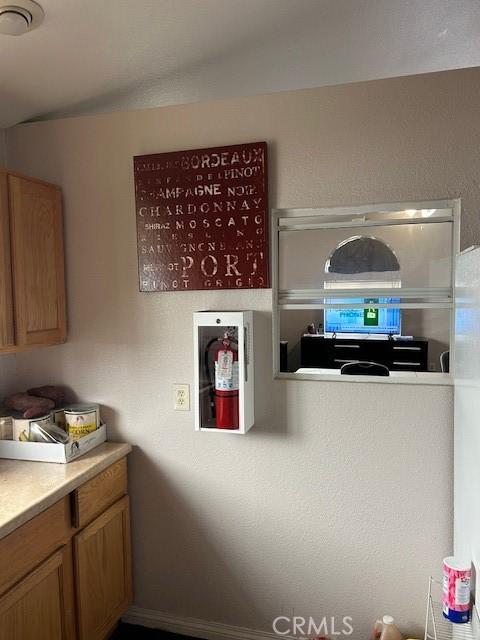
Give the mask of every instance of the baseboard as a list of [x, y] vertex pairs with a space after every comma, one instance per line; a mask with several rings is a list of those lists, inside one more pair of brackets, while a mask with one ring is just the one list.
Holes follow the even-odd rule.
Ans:
[[[160, 629], [177, 634], [208, 640], [279, 640], [279, 636], [272, 632], [261, 631], [193, 618], [175, 616], [166, 612], [146, 609], [131, 606], [122, 618], [125, 623], [135, 624], [150, 628]], [[289, 636], [281, 636], [288, 640]]]

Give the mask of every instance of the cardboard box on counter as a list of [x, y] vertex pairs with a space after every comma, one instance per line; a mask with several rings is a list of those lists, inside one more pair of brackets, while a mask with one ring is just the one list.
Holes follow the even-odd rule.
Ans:
[[104, 423], [101, 427], [89, 434], [79, 439], [66, 444], [56, 443], [28, 442], [23, 442], [11, 440], [0, 440], [0, 458], [4, 458], [44, 462], [67, 463], [77, 458], [91, 450], [106, 440], [106, 426]]

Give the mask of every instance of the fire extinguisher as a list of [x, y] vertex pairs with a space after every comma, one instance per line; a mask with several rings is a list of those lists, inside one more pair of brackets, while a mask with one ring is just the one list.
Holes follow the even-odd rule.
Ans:
[[238, 350], [231, 334], [226, 330], [222, 339], [214, 339], [209, 345], [216, 342], [220, 343], [214, 350], [214, 364], [215, 368], [214, 385], [214, 408], [216, 428], [221, 429], [229, 429], [234, 430], [239, 428], [239, 373]]

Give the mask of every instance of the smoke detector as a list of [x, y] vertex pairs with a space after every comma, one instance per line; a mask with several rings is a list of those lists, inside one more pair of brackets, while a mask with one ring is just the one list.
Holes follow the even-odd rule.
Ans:
[[44, 15], [43, 8], [32, 0], [20, 0], [19, 4], [9, 5], [4, 5], [0, 3], [0, 35], [12, 35], [16, 36], [25, 34], [38, 26], [43, 21]]

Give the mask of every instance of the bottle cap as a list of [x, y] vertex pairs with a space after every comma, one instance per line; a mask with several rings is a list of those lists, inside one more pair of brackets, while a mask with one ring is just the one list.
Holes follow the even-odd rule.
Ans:
[[394, 623], [394, 619], [392, 616], [388, 615], [384, 615], [382, 620], [385, 625], [393, 624]]
[[447, 567], [453, 570], [462, 571], [469, 571], [471, 568], [471, 560], [469, 559], [456, 556], [451, 556], [443, 559], [443, 564]]

